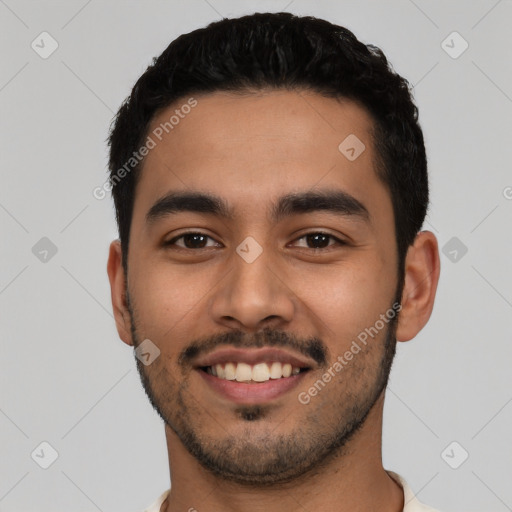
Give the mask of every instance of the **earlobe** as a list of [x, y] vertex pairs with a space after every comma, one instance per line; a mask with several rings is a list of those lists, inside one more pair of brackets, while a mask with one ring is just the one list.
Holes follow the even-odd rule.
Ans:
[[133, 342], [131, 336], [131, 321], [126, 299], [126, 283], [122, 261], [122, 254], [120, 240], [113, 240], [110, 245], [107, 266], [107, 271], [110, 283], [112, 304], [115, 322], [118, 333], [122, 341], [133, 347]]
[[408, 341], [416, 336], [429, 320], [433, 308], [440, 272], [440, 263], [437, 239], [431, 231], [421, 231], [417, 235], [413, 244], [409, 248], [406, 258], [405, 267], [405, 281], [401, 299], [402, 309], [399, 316], [396, 337], [398, 341]]

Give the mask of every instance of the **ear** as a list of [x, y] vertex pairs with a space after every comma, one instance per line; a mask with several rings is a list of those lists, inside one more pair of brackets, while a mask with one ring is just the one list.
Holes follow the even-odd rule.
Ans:
[[401, 299], [402, 308], [399, 315], [396, 337], [398, 341], [407, 341], [415, 337], [426, 324], [431, 316], [440, 273], [440, 262], [437, 239], [431, 231], [422, 231], [417, 234], [414, 242], [409, 248], [406, 256], [404, 288]]
[[107, 271], [110, 283], [112, 304], [114, 316], [118, 333], [122, 341], [129, 345], [133, 346], [131, 334], [131, 323], [130, 316], [126, 301], [125, 273], [122, 264], [122, 254], [120, 240], [115, 240], [110, 243]]

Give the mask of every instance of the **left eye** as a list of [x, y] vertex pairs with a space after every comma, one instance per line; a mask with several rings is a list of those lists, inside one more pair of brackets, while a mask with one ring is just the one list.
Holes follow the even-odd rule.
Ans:
[[305, 239], [306, 243], [319, 244], [323, 247], [314, 247], [311, 249], [322, 249], [332, 244], [327, 243], [327, 245], [324, 245], [324, 242], [330, 239], [335, 241], [340, 245], [346, 245], [345, 242], [330, 234], [322, 232], [312, 232], [304, 235], [295, 240], [300, 240]]
[[[187, 232], [164, 243], [165, 246], [171, 246], [175, 245], [185, 249], [202, 249], [208, 247], [205, 244], [208, 239], [213, 240], [213, 238], [205, 234], [198, 232]], [[318, 249], [322, 249], [331, 245], [328, 241], [332, 240], [336, 242], [340, 245], [346, 245], [346, 243], [330, 234], [322, 232], [310, 232], [296, 239], [296, 241], [305, 240], [307, 244], [320, 244], [322, 247], [308, 247], [314, 250]], [[177, 244], [176, 242], [183, 239], [183, 244]]]

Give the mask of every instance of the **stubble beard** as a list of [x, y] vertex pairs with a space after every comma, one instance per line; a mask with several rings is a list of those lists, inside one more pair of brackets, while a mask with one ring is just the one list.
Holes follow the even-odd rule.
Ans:
[[[241, 434], [233, 435], [214, 421], [188, 390], [188, 379], [173, 377], [165, 366], [147, 367], [136, 357], [136, 363], [143, 387], [150, 403], [168, 427], [174, 432], [191, 455], [205, 468], [218, 478], [253, 487], [271, 486], [290, 482], [319, 471], [336, 457], [343, 457], [351, 439], [360, 431], [372, 409], [386, 388], [396, 349], [397, 314], [386, 326], [383, 347], [380, 340], [372, 340], [372, 350], [381, 349], [381, 356], [375, 368], [368, 368], [363, 364], [364, 354], [358, 354], [354, 357], [352, 369], [344, 368], [344, 374], [340, 378], [350, 382], [349, 371], [358, 379], [365, 378], [358, 390], [347, 389], [341, 394], [333, 395], [327, 411], [325, 407], [315, 408], [314, 400], [304, 406], [304, 413], [296, 422], [296, 426], [285, 434], [274, 433], [277, 427], [271, 428], [264, 423], [273, 413], [273, 407], [268, 404], [237, 406], [229, 421], [240, 421], [245, 424]], [[128, 299], [128, 308], [130, 313], [132, 338], [135, 349], [141, 342], [135, 322], [136, 316]], [[212, 425], [222, 433], [216, 436], [207, 434]]]

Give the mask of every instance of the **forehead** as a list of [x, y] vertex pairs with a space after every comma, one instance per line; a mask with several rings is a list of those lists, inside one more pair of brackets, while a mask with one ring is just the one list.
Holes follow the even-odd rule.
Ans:
[[[187, 96], [158, 113], [152, 121], [148, 133], [155, 144], [145, 159], [135, 198], [135, 209], [143, 216], [156, 200], [171, 190], [208, 191], [224, 197], [240, 211], [263, 211], [256, 203], [268, 197], [287, 192], [310, 190], [317, 186], [324, 189], [331, 186], [345, 190], [354, 197], [363, 198], [373, 194], [373, 201], [389, 201], [387, 193], [374, 171], [374, 151], [371, 139], [372, 119], [365, 109], [350, 100], [337, 100], [309, 92], [273, 91], [264, 93], [240, 95], [222, 92], [194, 96], [195, 107], [183, 107], [191, 104]], [[344, 153], [348, 146], [358, 152], [365, 148], [356, 158], [347, 158], [355, 153]]]

